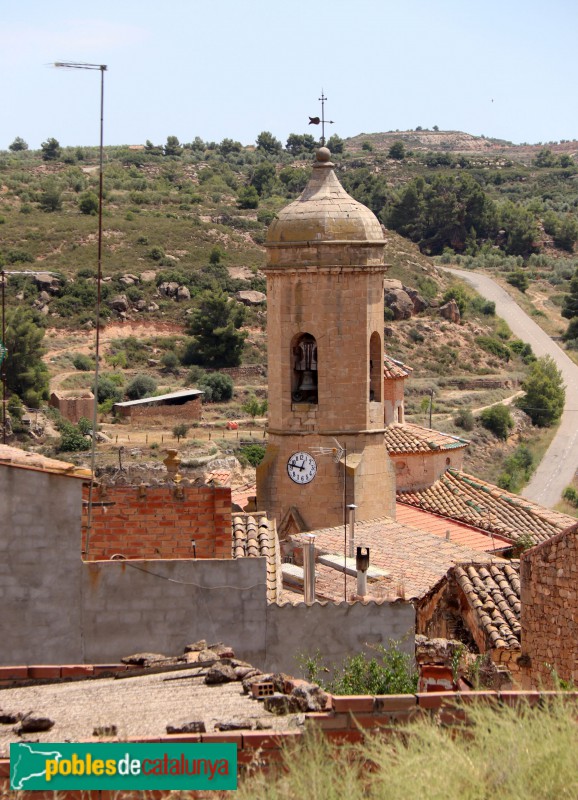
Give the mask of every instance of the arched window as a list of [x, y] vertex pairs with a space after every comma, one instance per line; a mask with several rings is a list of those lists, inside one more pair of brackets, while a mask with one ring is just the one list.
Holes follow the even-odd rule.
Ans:
[[383, 359], [381, 349], [381, 339], [379, 333], [373, 332], [370, 338], [369, 353], [370, 361], [369, 365], [370, 385], [370, 390], [369, 397], [370, 401], [381, 402], [382, 398], [383, 370]]
[[291, 396], [292, 402], [318, 404], [318, 373], [317, 346], [315, 338], [311, 334], [303, 333], [295, 338], [292, 345], [292, 361]]

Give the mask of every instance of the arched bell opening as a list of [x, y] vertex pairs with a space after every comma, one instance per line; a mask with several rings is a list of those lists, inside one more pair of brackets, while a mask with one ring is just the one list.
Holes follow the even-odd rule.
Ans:
[[316, 338], [308, 333], [303, 333], [294, 338], [291, 348], [292, 373], [291, 378], [291, 398], [294, 403], [318, 404], [318, 367]]
[[381, 348], [381, 337], [377, 332], [373, 332], [370, 338], [369, 349], [369, 368], [370, 386], [369, 401], [381, 402], [382, 398], [383, 368], [383, 360]]

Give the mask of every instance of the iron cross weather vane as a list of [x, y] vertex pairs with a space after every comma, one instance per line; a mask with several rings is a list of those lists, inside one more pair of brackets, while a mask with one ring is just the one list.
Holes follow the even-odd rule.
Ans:
[[324, 94], [322, 88], [322, 93], [319, 99], [321, 102], [321, 118], [317, 116], [315, 117], [309, 117], [309, 124], [313, 124], [317, 125], [321, 123], [322, 127], [321, 144], [323, 146], [325, 146], [325, 124], [334, 124], [334, 120], [325, 120], [324, 113], [324, 106], [325, 102], [328, 98]]

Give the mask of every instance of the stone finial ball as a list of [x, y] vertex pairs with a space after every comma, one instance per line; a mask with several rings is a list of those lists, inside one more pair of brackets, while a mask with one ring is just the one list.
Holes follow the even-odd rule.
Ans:
[[331, 159], [331, 154], [330, 150], [326, 147], [321, 147], [317, 150], [316, 157], [317, 162], [327, 162]]

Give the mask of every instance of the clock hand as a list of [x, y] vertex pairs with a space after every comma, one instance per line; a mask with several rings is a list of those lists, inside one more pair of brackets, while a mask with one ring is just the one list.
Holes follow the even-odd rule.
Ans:
[[292, 467], [294, 467], [302, 471], [304, 468], [303, 464], [301, 465], [299, 465], [295, 462], [289, 462], [289, 466]]

